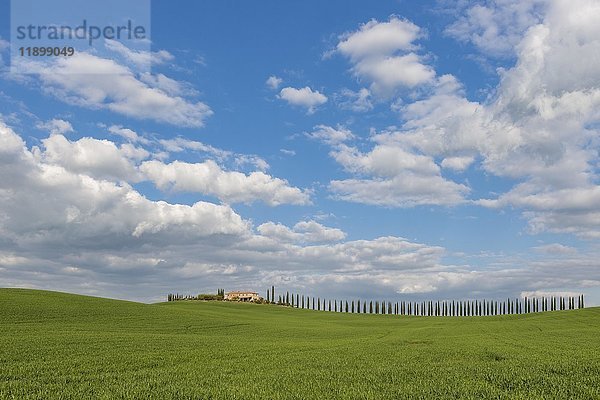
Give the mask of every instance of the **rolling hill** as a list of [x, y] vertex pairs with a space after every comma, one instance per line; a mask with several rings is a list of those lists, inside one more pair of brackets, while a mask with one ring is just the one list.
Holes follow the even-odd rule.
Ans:
[[418, 317], [329, 313], [267, 305], [215, 302], [183, 301], [150, 305], [54, 292], [18, 289], [0, 289], [0, 399], [104, 399], [127, 398], [163, 399], [363, 399], [453, 398], [600, 399], [600, 308], [510, 316], [482, 317]]

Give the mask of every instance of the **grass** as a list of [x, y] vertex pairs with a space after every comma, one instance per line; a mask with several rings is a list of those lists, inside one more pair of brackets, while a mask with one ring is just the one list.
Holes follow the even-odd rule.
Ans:
[[600, 399], [600, 308], [511, 316], [485, 317], [405, 317], [382, 315], [355, 315], [291, 309], [276, 306], [209, 302], [175, 302], [150, 305], [52, 292], [16, 289], [0, 289], [0, 399], [406, 399], [410, 398], [465, 399]]

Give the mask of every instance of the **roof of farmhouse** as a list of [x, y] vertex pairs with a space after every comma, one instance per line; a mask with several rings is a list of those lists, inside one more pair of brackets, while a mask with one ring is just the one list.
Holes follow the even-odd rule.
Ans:
[[258, 294], [257, 292], [251, 291], [230, 291], [225, 294]]

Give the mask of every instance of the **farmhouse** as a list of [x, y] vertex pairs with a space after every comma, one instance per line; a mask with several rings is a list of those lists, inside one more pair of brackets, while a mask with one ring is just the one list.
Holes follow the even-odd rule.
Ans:
[[257, 292], [243, 291], [231, 291], [233, 292], [229, 292], [225, 293], [224, 299], [227, 300], [233, 300], [249, 302], [256, 301], [261, 299]]

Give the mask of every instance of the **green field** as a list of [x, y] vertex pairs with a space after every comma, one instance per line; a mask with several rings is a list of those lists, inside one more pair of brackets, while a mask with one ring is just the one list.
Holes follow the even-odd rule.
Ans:
[[293, 309], [276, 306], [214, 302], [175, 302], [150, 305], [51, 292], [0, 288], [0, 399], [122, 399], [366, 399], [449, 398], [600, 399], [600, 308], [498, 317], [404, 317], [389, 315], [356, 315]]

